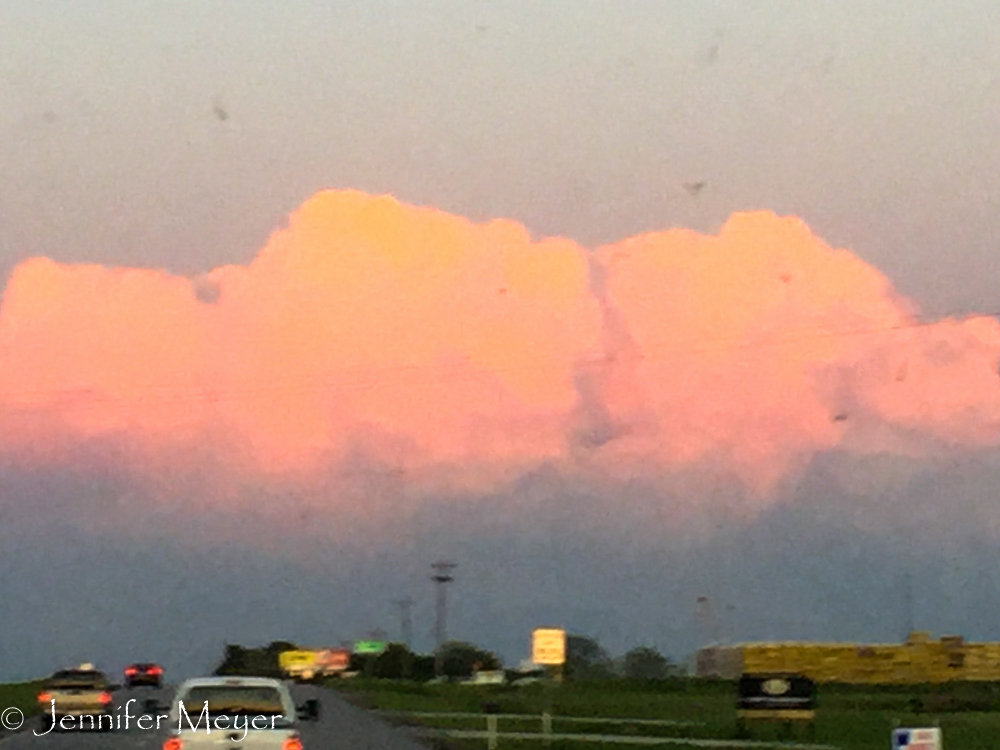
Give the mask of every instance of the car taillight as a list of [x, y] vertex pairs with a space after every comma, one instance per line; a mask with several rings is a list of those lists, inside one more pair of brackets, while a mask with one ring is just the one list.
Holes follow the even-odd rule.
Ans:
[[157, 675], [161, 675], [163, 671], [162, 668], [158, 667], [152, 667], [149, 671], [150, 674]]
[[162, 750], [182, 750], [183, 746], [182, 740], [178, 737], [170, 737], [165, 740], [162, 746]]
[[133, 668], [129, 668], [125, 670], [125, 674], [129, 676], [131, 676], [137, 674], [137, 669]]
[[99, 701], [104, 704], [112, 702], [112, 695], [107, 692], [102, 692], [99, 697]]
[[303, 745], [298, 737], [290, 737], [285, 739], [282, 745], [282, 750], [303, 750]]
[[43, 703], [49, 703], [52, 699], [51, 693], [43, 692], [38, 695], [38, 702]]

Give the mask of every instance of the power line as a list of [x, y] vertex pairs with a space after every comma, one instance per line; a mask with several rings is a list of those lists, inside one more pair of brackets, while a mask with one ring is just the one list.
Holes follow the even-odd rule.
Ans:
[[[422, 376], [434, 382], [450, 379], [472, 379], [492, 376], [487, 372], [469, 372], [469, 368], [477, 366], [475, 362], [467, 360], [449, 365], [413, 363], [351, 368], [366, 372], [365, 377], [345, 378], [345, 370], [332, 370], [267, 377], [269, 385], [252, 386], [255, 380], [242, 380], [251, 387], [219, 388], [200, 385], [195, 377], [188, 383], [148, 383], [120, 388], [119, 392], [136, 394], [140, 401], [145, 393], [161, 391], [186, 391], [199, 388], [201, 394], [186, 393], [172, 397], [154, 399], [157, 405], [179, 405], [197, 403], [213, 404], [261, 394], [311, 390], [359, 390], [375, 388], [389, 381], [389, 376], [407, 373], [409, 381]], [[962, 323], [977, 320], [1000, 320], [1000, 312], [967, 315], [958, 321], [954, 315], [932, 320], [919, 320], [876, 327], [859, 327], [836, 330], [818, 329], [801, 329], [801, 334], [771, 339], [764, 338], [748, 341], [717, 339], [701, 343], [644, 343], [641, 348], [647, 353], [640, 352], [577, 358], [572, 363], [576, 368], [600, 367], [650, 359], [652, 354], [694, 355], [722, 351], [760, 349], [793, 345], [828, 339], [880, 334], [942, 325], [951, 320]], [[2, 394], [8, 400], [27, 400], [33, 398], [50, 398], [79, 399], [75, 402], [62, 405], [78, 410], [131, 402], [126, 395], [95, 394], [93, 388], [79, 387], [15, 391]], [[0, 404], [0, 416], [33, 415], [34, 408], [4, 408]], [[510, 368], [515, 371], [538, 368], [536, 363]]]

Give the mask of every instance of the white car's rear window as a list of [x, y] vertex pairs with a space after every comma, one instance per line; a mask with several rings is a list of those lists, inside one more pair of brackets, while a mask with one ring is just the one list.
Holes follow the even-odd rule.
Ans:
[[213, 686], [193, 686], [181, 699], [189, 712], [192, 708], [202, 710], [207, 700], [210, 714], [230, 714], [281, 715], [284, 709], [281, 693], [274, 688], [265, 686]]

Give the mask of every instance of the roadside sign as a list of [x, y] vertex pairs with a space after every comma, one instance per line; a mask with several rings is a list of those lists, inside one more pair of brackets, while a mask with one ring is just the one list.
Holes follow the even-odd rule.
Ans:
[[558, 666], [564, 664], [566, 659], [566, 630], [554, 628], [540, 628], [534, 630], [532, 636], [532, 656], [531, 660], [534, 664], [552, 666]]
[[359, 641], [355, 643], [354, 648], [355, 653], [360, 654], [380, 654], [386, 650], [387, 644], [382, 641], [370, 641]]
[[942, 750], [941, 728], [898, 728], [893, 731], [892, 740], [892, 750]]
[[347, 649], [339, 648], [321, 650], [317, 656], [317, 661], [328, 672], [346, 671], [349, 667], [350, 661], [350, 651]]
[[816, 697], [815, 682], [802, 675], [791, 673], [744, 673], [738, 682], [737, 715], [737, 727], [741, 735], [747, 731], [749, 722], [801, 722], [811, 731], [816, 715]]

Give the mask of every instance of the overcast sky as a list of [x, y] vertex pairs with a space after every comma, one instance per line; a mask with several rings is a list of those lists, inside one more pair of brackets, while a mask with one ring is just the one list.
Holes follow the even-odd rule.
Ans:
[[[929, 316], [1000, 311], [1000, 139], [1000, 4], [986, 0], [603, 0], [341, 0], [230, 0], [5, 0], [0, 33], [0, 275], [32, 255], [68, 262], [160, 268], [191, 277], [225, 264], [248, 264], [295, 210], [319, 190], [352, 188], [482, 221], [503, 217], [523, 223], [535, 238], [558, 235], [592, 248], [646, 232], [681, 227], [714, 234], [734, 212], [762, 209], [800, 217], [817, 236], [873, 265]], [[466, 600], [456, 605], [456, 634], [499, 649], [512, 662], [524, 656], [531, 626], [558, 621], [622, 649], [643, 639], [678, 657], [700, 644], [705, 625], [692, 619], [696, 595], [712, 593], [724, 638], [802, 637], [896, 639], [905, 625], [899, 581], [916, 570], [918, 607], [928, 626], [1000, 639], [998, 590], [984, 568], [998, 550], [994, 506], [995, 440], [982, 451], [921, 462], [913, 457], [813, 465], [765, 513], [712, 535], [688, 557], [691, 533], [682, 523], [636, 549], [626, 548], [607, 498], [634, 508], [633, 531], [675, 501], [627, 483], [613, 488], [528, 479], [568, 520], [553, 537], [523, 535], [532, 517], [491, 522], [459, 505], [421, 518], [405, 545], [387, 531], [373, 547], [295, 557], [295, 537], [264, 544], [257, 538], [215, 566], [203, 538], [194, 555], [176, 533], [131, 536], [94, 520], [128, 512], [148, 523], [141, 498], [155, 492], [120, 467], [95, 474], [79, 466], [46, 475], [2, 463], [6, 536], [3, 604], [20, 627], [0, 641], [0, 676], [25, 677], [91, 656], [112, 666], [152, 653], [182, 673], [204, 669], [227, 640], [352, 638], [372, 627], [395, 628], [394, 597], [421, 596], [418, 645], [427, 646], [431, 612], [426, 565], [440, 554], [462, 556]], [[503, 487], [474, 500], [518, 506], [523, 488]], [[71, 572], [82, 564], [94, 572], [82, 590]], [[573, 500], [603, 511], [579, 520]], [[497, 569], [519, 571], [509, 587], [498, 584]], [[225, 591], [245, 602], [231, 618]], [[324, 522], [343, 524], [333, 510]]]
[[[35, 253], [66, 260], [162, 266], [187, 272], [250, 259], [291, 209], [322, 187], [354, 187], [476, 218], [509, 217], [524, 222], [534, 233], [567, 235], [589, 245], [673, 225], [715, 230], [732, 211], [761, 208], [799, 215], [832, 244], [849, 247], [884, 272], [932, 313], [997, 308], [994, 291], [1000, 281], [996, 174], [1000, 164], [994, 124], [1000, 120], [1000, 8], [987, 0], [783, 1], [611, 0], [486, 1], [200, 2], [10, 0], [0, 32], [0, 260], [8, 264]], [[682, 186], [706, 181], [695, 199]]]

